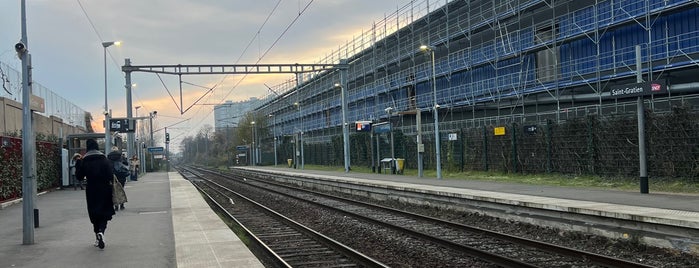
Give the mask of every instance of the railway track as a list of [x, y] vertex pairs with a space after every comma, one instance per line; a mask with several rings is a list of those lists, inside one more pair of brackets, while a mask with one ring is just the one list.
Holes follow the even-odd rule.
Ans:
[[205, 179], [199, 172], [189, 169], [180, 169], [180, 174], [194, 183], [196, 187], [202, 191], [232, 218], [254, 239], [262, 243], [261, 247], [266, 250], [264, 259], [272, 259], [273, 266], [280, 267], [388, 267], [383, 264], [366, 256], [361, 253], [339, 243], [254, 201], [235, 191], [210, 180]]
[[256, 186], [265, 191], [273, 191], [277, 194], [296, 199], [351, 217], [367, 222], [429, 242], [451, 250], [459, 254], [463, 254], [480, 259], [499, 266], [510, 267], [651, 267], [637, 263], [532, 240], [494, 232], [451, 222], [348, 199], [280, 184], [272, 183], [268, 180], [259, 180], [249, 173], [244, 176], [235, 176], [231, 174], [221, 174], [217, 172], [209, 172], [209, 176], [216, 177], [223, 181], [236, 180], [250, 186]]

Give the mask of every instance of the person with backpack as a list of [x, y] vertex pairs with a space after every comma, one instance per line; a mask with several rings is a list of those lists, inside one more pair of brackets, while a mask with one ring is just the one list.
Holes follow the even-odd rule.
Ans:
[[[114, 146], [116, 147], [112, 147], [112, 151], [107, 155], [107, 158], [112, 161], [113, 167], [113, 172], [117, 179], [120, 184], [124, 186], [127, 178], [130, 174], [128, 166], [128, 161], [123, 157], [121, 152], [119, 151], [118, 147]], [[126, 209], [123, 203], [119, 204], [114, 204], [114, 210], [117, 211], [120, 209]]]

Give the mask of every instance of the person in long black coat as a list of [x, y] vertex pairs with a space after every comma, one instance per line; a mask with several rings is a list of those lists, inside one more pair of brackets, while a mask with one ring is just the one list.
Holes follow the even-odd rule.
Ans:
[[86, 146], [87, 151], [80, 165], [76, 171], [76, 177], [81, 179], [85, 177], [87, 182], [86, 191], [86, 200], [89, 217], [92, 224], [96, 238], [95, 246], [101, 249], [105, 248], [104, 236], [107, 226], [108, 221], [110, 221], [115, 213], [112, 198], [112, 188], [111, 183], [113, 179], [113, 167], [111, 161], [99, 150], [97, 142], [93, 139], [87, 139]]

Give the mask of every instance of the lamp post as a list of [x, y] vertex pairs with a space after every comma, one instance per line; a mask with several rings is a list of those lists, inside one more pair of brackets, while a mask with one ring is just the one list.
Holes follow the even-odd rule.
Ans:
[[435, 58], [435, 48], [431, 46], [424, 45], [420, 46], [420, 50], [429, 52], [431, 56], [432, 72], [433, 99], [434, 101], [433, 106], [434, 128], [435, 135], [436, 157], [436, 166], [437, 178], [440, 179], [442, 178], [441, 169], [441, 156], [440, 141], [439, 128], [438, 111], [439, 105], [437, 104], [436, 83]]
[[[125, 81], [126, 101], [127, 123], [128, 121], [127, 132], [127, 158], [131, 158], [135, 154], [136, 144], [135, 131], [131, 128], [131, 124], [135, 124], [132, 112], [133, 111], [132, 107], [132, 88], [136, 85], [131, 83], [131, 76], [129, 71], [125, 76]], [[125, 65], [127, 66], [131, 65], [130, 59], [126, 58], [125, 61]]]
[[276, 168], [277, 164], [277, 140], [275, 120], [276, 118], [274, 114], [271, 114], [268, 116], [273, 118], [273, 123], [272, 121], [273, 127], [273, 132], [274, 158], [274, 165]]
[[107, 48], [113, 45], [119, 46], [121, 43], [118, 41], [111, 41], [109, 42], [102, 42], [103, 49], [104, 65], [104, 85], [105, 101], [104, 105], [105, 111], [104, 109], [105, 119], [105, 153], [108, 153], [111, 148], [110, 118], [111, 116], [109, 112], [108, 103], [107, 79], [107, 59], [106, 61]]
[[22, 107], [23, 111], [22, 122], [22, 193], [23, 203], [22, 207], [23, 245], [31, 245], [35, 243], [34, 238], [34, 228], [38, 227], [39, 211], [36, 205], [37, 193], [36, 154], [35, 138], [33, 126], [32, 112], [30, 104], [30, 100], [32, 92], [31, 80], [31, 56], [28, 51], [28, 44], [26, 24], [26, 2], [21, 0], [21, 41], [14, 46], [22, 65]]
[[[347, 106], [346, 99], [346, 92], [345, 88], [342, 83], [335, 83], [335, 87], [341, 89], [341, 96], [342, 118], [343, 142], [344, 159], [345, 171], [347, 174], [350, 170], [349, 146], [349, 131], [347, 123], [347, 119], [346, 106]], [[344, 80], [344, 77], [340, 78]]]

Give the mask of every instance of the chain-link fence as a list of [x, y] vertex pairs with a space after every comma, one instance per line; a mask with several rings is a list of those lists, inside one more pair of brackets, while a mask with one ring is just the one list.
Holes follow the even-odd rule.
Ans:
[[[34, 81], [32, 84], [32, 91], [33, 95], [43, 98], [45, 103], [45, 112], [41, 114], [47, 117], [54, 116], [62, 119], [64, 123], [75, 126], [86, 128], [85, 111], [83, 109], [47, 88]], [[9, 99], [22, 103], [22, 76], [21, 72], [11, 67], [7, 63], [0, 62], [0, 78], [2, 86], [2, 90], [0, 90], [0, 96]]]
[[[612, 178], [638, 176], [639, 167], [637, 117], [635, 111], [635, 102], [630, 102], [601, 107], [582, 107], [566, 109], [564, 114], [545, 114], [510, 117], [497, 119], [471, 119], [439, 123], [447, 127], [441, 132], [441, 159], [443, 169], [451, 172], [474, 171], [488, 171], [529, 174], [540, 173], [555, 173], [573, 175], [595, 175]], [[646, 102], [645, 127], [649, 175], [658, 178], [680, 178], [699, 182], [699, 99], [695, 96], [674, 98], [667, 100]], [[414, 126], [394, 127], [392, 147], [389, 133], [371, 135], [365, 132], [355, 132], [350, 137], [350, 157], [352, 166], [378, 167], [381, 158], [404, 158], [406, 169], [417, 169], [417, 144]], [[343, 166], [343, 152], [341, 131], [329, 131], [337, 134], [329, 136], [330, 141], [306, 143], [304, 147], [305, 164]], [[423, 160], [425, 170], [436, 168], [434, 133], [429, 132], [421, 134], [425, 149]], [[285, 163], [287, 158], [293, 158], [293, 139], [282, 139], [278, 147], [278, 162]], [[263, 162], [270, 164], [274, 161], [272, 142], [270, 138], [265, 144]], [[430, 130], [432, 125], [423, 125], [423, 131]]]

